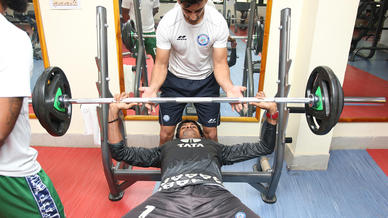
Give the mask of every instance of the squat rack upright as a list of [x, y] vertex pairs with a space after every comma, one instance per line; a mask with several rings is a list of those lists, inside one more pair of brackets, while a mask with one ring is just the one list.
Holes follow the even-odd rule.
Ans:
[[[272, 169], [268, 171], [236, 172], [222, 172], [223, 182], [246, 182], [256, 189], [261, 192], [262, 199], [267, 203], [276, 203], [276, 198], [275, 193], [278, 185], [283, 165], [285, 141], [285, 131], [288, 119], [288, 111], [286, 103], [278, 103], [279, 115], [277, 129], [276, 145], [274, 153]], [[101, 129], [101, 144], [103, 168], [110, 192], [109, 199], [116, 202], [122, 198], [125, 190], [127, 188], [137, 181], [161, 181], [161, 175], [160, 170], [133, 170], [132, 167], [120, 162], [114, 164], [111, 155], [107, 142], [108, 130], [108, 123], [109, 104], [103, 104], [100, 108], [99, 116]], [[107, 25], [106, 10], [103, 6], [97, 6], [96, 10], [97, 36], [97, 60], [99, 67], [98, 85], [100, 91], [100, 98], [107, 98], [112, 96], [109, 90], [108, 59]], [[290, 27], [291, 9], [287, 8], [281, 11], [280, 36], [280, 45], [278, 87], [278, 91], [276, 97], [287, 97], [290, 86], [288, 83], [288, 72], [291, 62], [289, 58], [289, 39]], [[123, 122], [121, 122], [121, 130], [126, 143], [126, 133]]]

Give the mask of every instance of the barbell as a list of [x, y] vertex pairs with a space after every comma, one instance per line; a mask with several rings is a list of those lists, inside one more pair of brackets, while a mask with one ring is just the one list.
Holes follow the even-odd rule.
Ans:
[[[339, 81], [330, 68], [321, 66], [314, 69], [309, 78], [306, 89], [306, 97], [302, 98], [267, 97], [262, 99], [258, 99], [253, 97], [233, 98], [223, 97], [180, 97], [172, 98], [168, 97], [158, 98], [130, 98], [122, 99], [121, 102], [147, 103], [238, 103], [261, 102], [270, 102], [301, 103], [305, 104], [305, 109], [306, 116], [309, 126], [313, 133], [320, 135], [325, 134], [331, 130], [337, 123], [344, 104], [344, 99], [342, 88]], [[69, 127], [72, 114], [72, 104], [109, 104], [115, 102], [115, 98], [107, 98], [87, 99], [83, 98], [77, 99], [72, 99], [71, 94], [70, 85], [64, 72], [58, 67], [50, 67], [45, 69], [38, 79], [33, 90], [31, 102], [33, 107], [34, 112], [40, 123], [47, 131], [50, 134], [54, 136], [61, 136], [65, 134]], [[369, 99], [361, 98], [362, 101], [377, 102], [385, 102], [385, 98]], [[356, 98], [344, 98], [352, 102], [361, 101]]]

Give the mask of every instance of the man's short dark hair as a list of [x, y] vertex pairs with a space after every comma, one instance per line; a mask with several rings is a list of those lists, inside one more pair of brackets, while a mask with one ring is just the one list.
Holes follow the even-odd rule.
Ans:
[[190, 6], [195, 4], [199, 4], [203, 1], [205, 0], [180, 0], [181, 4], [183, 4], [184, 8], [186, 8], [190, 7]]
[[178, 124], [178, 125], [176, 129], [176, 135], [175, 137], [179, 139], [180, 137], [180, 129], [181, 129], [183, 124], [188, 123], [192, 123], [196, 125], [199, 131], [201, 137], [204, 137], [203, 131], [201, 127], [196, 121], [192, 120], [184, 120], [182, 121]]
[[17, 12], [25, 12], [27, 8], [27, 0], [0, 0], [0, 3], [4, 9], [9, 8]]

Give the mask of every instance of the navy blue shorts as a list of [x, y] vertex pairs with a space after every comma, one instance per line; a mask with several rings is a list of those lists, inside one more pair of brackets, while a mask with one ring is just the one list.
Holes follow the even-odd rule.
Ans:
[[[219, 91], [220, 87], [213, 74], [202, 80], [191, 80], [179, 78], [168, 71], [166, 79], [161, 88], [161, 97], [219, 97]], [[217, 127], [220, 123], [220, 103], [194, 103], [198, 117], [198, 122], [207, 127]], [[186, 103], [161, 103], [159, 107], [159, 123], [164, 126], [174, 126], [182, 120], [182, 115], [186, 105]]]
[[122, 218], [142, 217], [151, 218], [165, 217], [184, 218], [188, 217], [205, 218], [211, 217], [224, 218], [238, 218], [242, 217], [247, 218], [261, 218], [245, 205], [235, 196], [227, 190], [216, 185], [206, 185], [201, 184], [197, 185], [190, 185], [168, 192], [163, 192], [159, 191], [155, 193], [144, 202], [133, 209]]

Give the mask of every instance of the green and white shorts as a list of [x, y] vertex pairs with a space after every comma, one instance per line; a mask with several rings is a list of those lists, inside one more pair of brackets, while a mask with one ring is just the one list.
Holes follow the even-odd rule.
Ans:
[[42, 168], [38, 173], [30, 176], [22, 177], [12, 177], [0, 176], [0, 217], [27, 217], [31, 218], [34, 217], [65, 217], [63, 205], [50, 179]]

